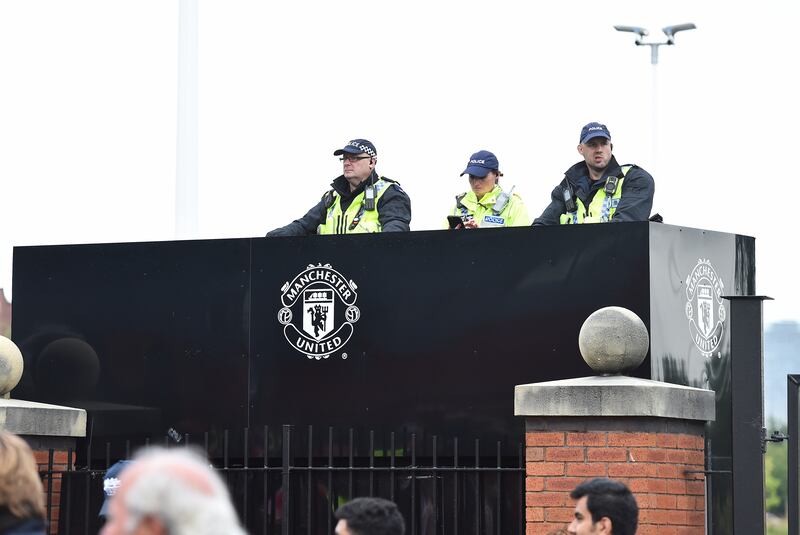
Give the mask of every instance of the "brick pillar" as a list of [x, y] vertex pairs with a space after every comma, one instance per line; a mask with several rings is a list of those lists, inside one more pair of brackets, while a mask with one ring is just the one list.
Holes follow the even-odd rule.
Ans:
[[[26, 441], [33, 451], [43, 481], [46, 507], [48, 502], [48, 485], [51, 485], [49, 498], [50, 504], [49, 533], [57, 533], [61, 499], [61, 473], [67, 470], [69, 450], [75, 451], [77, 438], [85, 436], [86, 424], [86, 415], [85, 410], [67, 407], [13, 399], [0, 399], [0, 428], [18, 435]], [[53, 450], [53, 466], [49, 467], [49, 450]], [[75, 458], [73, 453], [72, 463], [74, 467]], [[48, 471], [53, 472], [51, 479]]]
[[580, 482], [596, 477], [606, 477], [626, 483], [634, 494], [640, 509], [638, 535], [701, 535], [705, 533], [704, 423], [713, 419], [714, 392], [634, 378], [613, 376], [599, 377], [516, 386], [515, 413], [526, 417], [526, 529], [528, 535], [542, 534], [567, 525], [573, 518], [574, 502], [568, 495]]
[[[58, 524], [61, 500], [61, 493], [62, 473], [75, 464], [74, 444], [71, 452], [63, 445], [53, 444], [53, 456], [50, 460], [50, 449], [35, 449], [34, 454], [42, 480], [44, 491], [44, 504], [49, 514], [48, 519], [49, 533], [54, 534], [58, 533]], [[37, 440], [39, 448], [42, 448], [41, 442]], [[73, 457], [69, 462], [70, 452]]]

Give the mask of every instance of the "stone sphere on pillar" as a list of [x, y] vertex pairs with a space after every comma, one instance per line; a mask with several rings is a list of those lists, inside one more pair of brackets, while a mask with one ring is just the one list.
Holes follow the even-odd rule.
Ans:
[[595, 311], [584, 321], [579, 334], [579, 349], [586, 363], [598, 374], [617, 374], [637, 368], [644, 361], [649, 345], [649, 335], [643, 322], [634, 312], [622, 307], [610, 306]]
[[22, 355], [19, 349], [14, 342], [4, 336], [0, 336], [0, 397], [13, 390], [19, 382], [23, 373], [24, 363]]
[[73, 337], [64, 337], [51, 342], [42, 349], [36, 361], [35, 367], [37, 382], [37, 387], [45, 401], [55, 403], [67, 403], [91, 398], [98, 382], [100, 371], [100, 365], [98, 355], [92, 346], [84, 340]]

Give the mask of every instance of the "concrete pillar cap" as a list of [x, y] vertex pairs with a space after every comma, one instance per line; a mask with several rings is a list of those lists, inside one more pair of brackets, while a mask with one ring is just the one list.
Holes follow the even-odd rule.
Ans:
[[596, 416], [609, 417], [654, 417], [691, 420], [715, 421], [715, 393], [709, 390], [626, 376], [595, 376], [589, 377], [519, 385], [515, 386], [515, 416], [543, 416], [562, 417], [567, 416], [590, 417]]
[[84, 409], [13, 399], [0, 399], [0, 429], [20, 435], [45, 436], [52, 437], [84, 437], [86, 433], [86, 413]]

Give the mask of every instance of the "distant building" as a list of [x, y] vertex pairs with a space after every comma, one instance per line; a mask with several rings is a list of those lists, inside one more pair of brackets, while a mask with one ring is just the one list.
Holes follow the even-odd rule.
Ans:
[[4, 290], [0, 287], [0, 335], [10, 338], [11, 334], [12, 305], [10, 303], [5, 297]]
[[786, 383], [788, 374], [800, 374], [800, 362], [797, 357], [800, 344], [800, 324], [793, 321], [784, 321], [770, 324], [765, 331], [764, 340], [764, 382], [765, 404], [765, 416], [783, 423], [787, 422], [787, 388]]

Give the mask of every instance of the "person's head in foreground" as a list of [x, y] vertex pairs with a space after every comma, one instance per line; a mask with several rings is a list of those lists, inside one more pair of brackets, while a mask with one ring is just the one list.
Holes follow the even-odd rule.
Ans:
[[579, 485], [570, 493], [570, 497], [576, 500], [574, 518], [568, 529], [569, 533], [579, 535], [587, 534], [610, 535], [635, 535], [638, 523], [638, 506], [634, 497], [627, 486], [619, 482], [604, 478], [595, 478]]
[[226, 487], [204, 457], [184, 448], [166, 449], [154, 447], [143, 449], [121, 473], [119, 486], [108, 506], [106, 525], [101, 533], [105, 535], [221, 535], [225, 534], [244, 535]]
[[334, 515], [338, 522], [335, 529], [335, 535], [404, 535], [405, 531], [404, 520], [397, 507], [393, 502], [379, 498], [364, 497], [355, 499], [339, 507]]
[[14, 434], [0, 430], [0, 521], [1, 531], [33, 533], [44, 532], [44, 523], [45, 513], [43, 488], [32, 450], [24, 440]]

